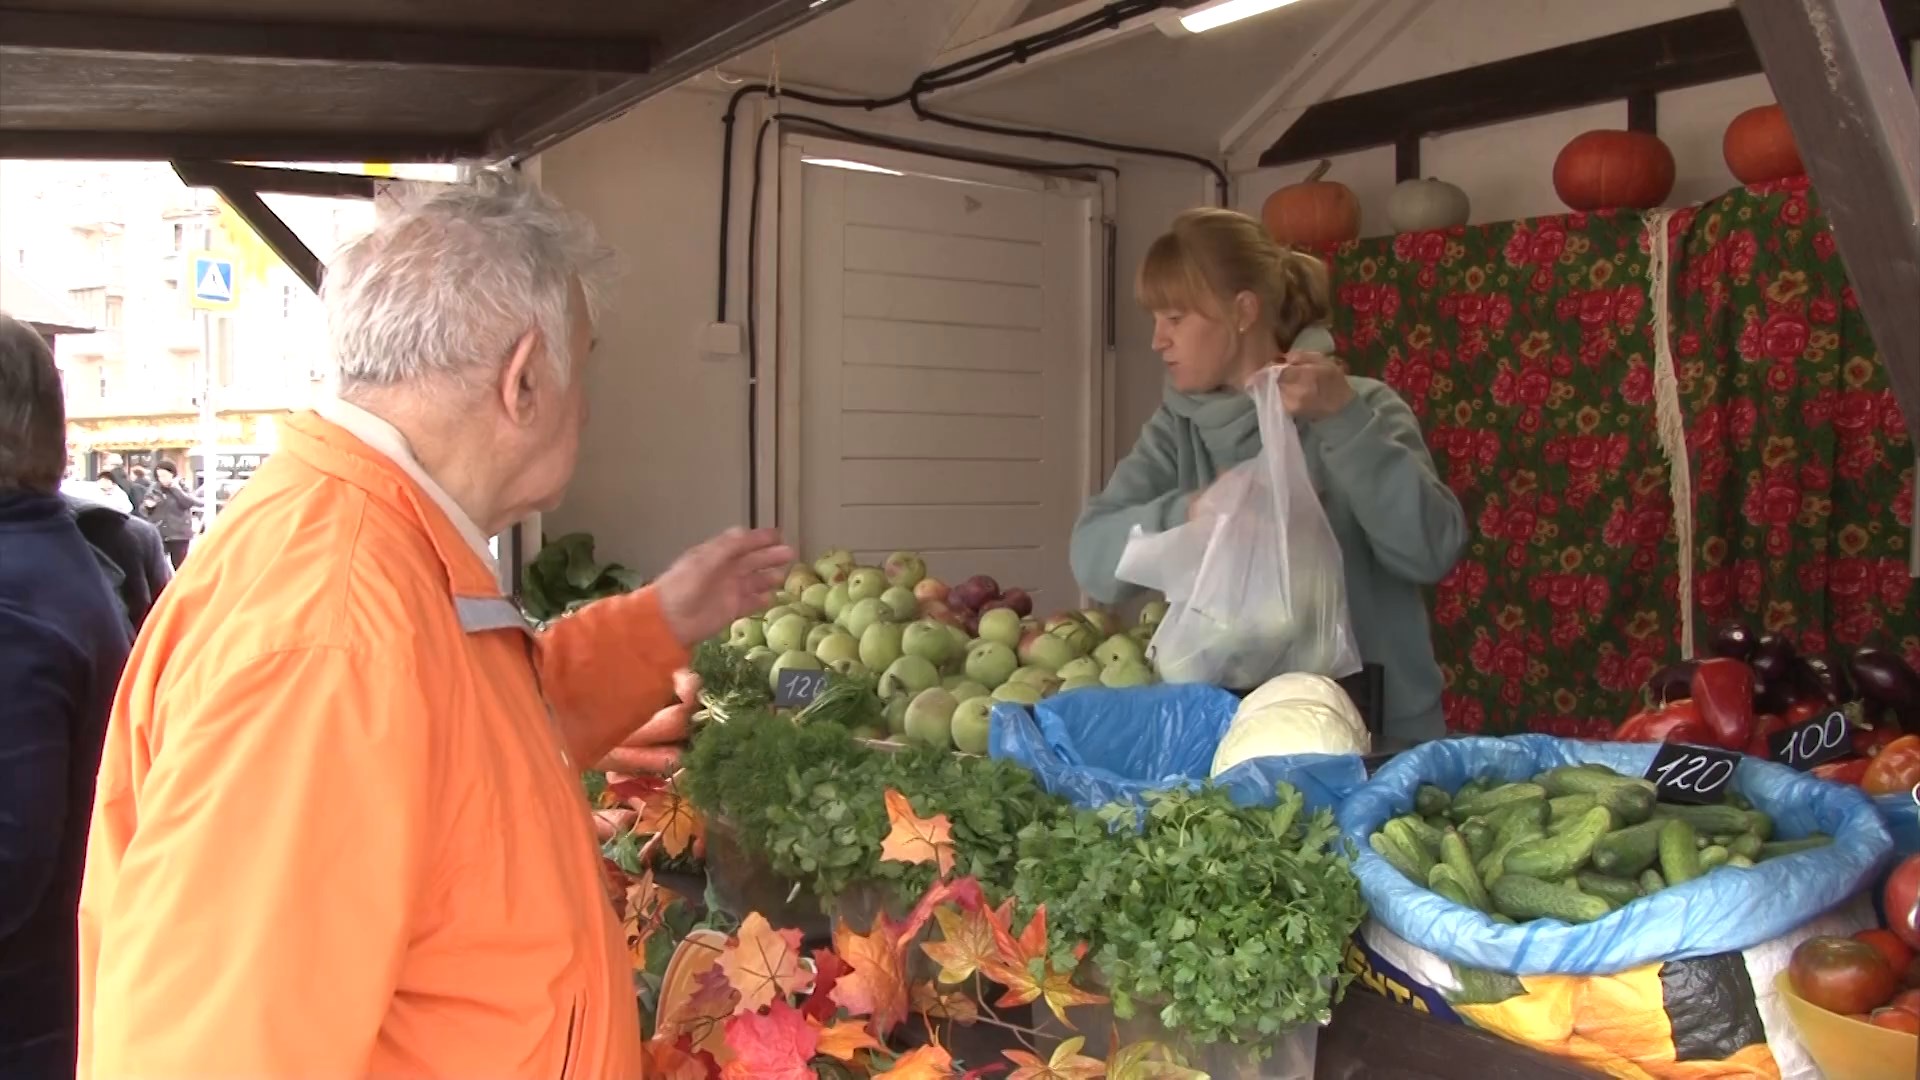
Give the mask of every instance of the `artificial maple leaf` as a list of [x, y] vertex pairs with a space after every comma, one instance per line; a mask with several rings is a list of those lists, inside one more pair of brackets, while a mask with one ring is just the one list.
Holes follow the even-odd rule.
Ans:
[[922, 951], [940, 965], [938, 981], [950, 985], [963, 983], [997, 958], [998, 952], [991, 923], [985, 909], [963, 912], [950, 907], [942, 907], [933, 913], [942, 932], [942, 941], [923, 943]]
[[632, 805], [636, 810], [649, 797], [668, 788], [668, 777], [644, 775], [615, 774], [609, 776], [608, 784], [601, 797], [602, 804], [609, 806]]
[[1079, 1054], [1085, 1042], [1084, 1037], [1073, 1037], [1058, 1044], [1049, 1061], [1043, 1062], [1036, 1056], [1023, 1050], [1006, 1050], [1003, 1055], [1018, 1066], [1008, 1080], [1091, 1080], [1106, 1074], [1106, 1065], [1102, 1061]]
[[832, 1000], [857, 1016], [868, 1016], [873, 1034], [883, 1038], [907, 1013], [907, 990], [904, 974], [904, 949], [897, 937], [898, 930], [885, 913], [877, 915], [867, 934], [857, 934], [843, 921], [837, 922], [833, 931], [834, 950], [851, 970], [839, 977], [831, 993]]
[[767, 1013], [741, 1013], [727, 1022], [725, 1042], [733, 1056], [722, 1069], [722, 1080], [814, 1080], [809, 1063], [818, 1046], [818, 1034], [799, 1012], [783, 1001], [775, 1001]]
[[745, 917], [734, 942], [730, 944], [720, 962], [721, 968], [741, 996], [735, 1011], [754, 1012], [780, 998], [805, 989], [811, 979], [800, 961], [801, 934], [795, 930], [775, 931], [761, 914], [754, 912]]
[[633, 827], [636, 834], [656, 836], [660, 846], [670, 856], [681, 856], [703, 835], [704, 823], [692, 806], [673, 787], [669, 787], [649, 795], [640, 806], [640, 817]]
[[818, 1031], [817, 1052], [851, 1064], [860, 1051], [878, 1051], [884, 1049], [863, 1024], [851, 1021], [842, 1021], [823, 1028], [816, 1024]]
[[673, 1011], [670, 1030], [686, 1033], [698, 1050], [711, 1052], [719, 1048], [723, 1042], [725, 1021], [735, 1014], [738, 993], [722, 969], [716, 964], [694, 976], [694, 992]]
[[969, 913], [985, 907], [984, 893], [977, 879], [971, 876], [956, 879], [939, 879], [932, 883], [916, 904], [905, 922], [899, 926], [899, 938], [903, 944], [916, 937], [938, 908], [950, 903]]
[[708, 1080], [712, 1059], [710, 1055], [694, 1052], [685, 1035], [675, 1039], [656, 1037], [645, 1045], [646, 1076], [655, 1080]]
[[918, 1048], [898, 1058], [886, 1071], [875, 1074], [873, 1080], [888, 1078], [895, 1080], [945, 1080], [952, 1075], [952, 1059], [948, 1050], [936, 1044]]
[[942, 813], [929, 818], [920, 818], [914, 812], [908, 799], [896, 789], [888, 788], [883, 795], [892, 827], [881, 848], [880, 859], [911, 864], [935, 862], [942, 877], [951, 872], [955, 859], [950, 820]]
[[1168, 1047], [1155, 1042], [1148, 1041], [1134, 1043], [1111, 1051], [1107, 1067], [1107, 1080], [1206, 1080], [1208, 1074], [1185, 1066], [1184, 1059]]
[[970, 996], [958, 991], [941, 991], [931, 982], [922, 982], [913, 987], [910, 998], [910, 1009], [934, 1020], [949, 1020], [964, 1025], [971, 1025], [979, 1019], [978, 1005]]
[[837, 954], [828, 949], [817, 949], [813, 951], [814, 971], [812, 990], [801, 1006], [801, 1011], [813, 1019], [823, 1023], [833, 1018], [839, 1007], [830, 997], [839, 978], [852, 970]]
[[1016, 939], [1008, 926], [1011, 904], [993, 913], [990, 920], [998, 955], [992, 963], [981, 970], [987, 977], [1007, 988], [1007, 992], [996, 1004], [1000, 1006], [1019, 1006], [1042, 998], [1057, 1018], [1071, 1030], [1073, 1025], [1064, 1012], [1068, 1006], [1100, 1004], [1108, 1001], [1104, 996], [1090, 993], [1072, 985], [1072, 972], [1062, 973], [1054, 969], [1048, 955], [1045, 905], [1040, 905], [1026, 927]]

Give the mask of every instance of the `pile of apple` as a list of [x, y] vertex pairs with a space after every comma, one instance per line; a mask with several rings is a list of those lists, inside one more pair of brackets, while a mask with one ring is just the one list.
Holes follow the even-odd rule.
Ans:
[[870, 738], [896, 736], [979, 755], [987, 751], [990, 710], [995, 702], [1035, 703], [1056, 693], [1094, 686], [1131, 687], [1155, 682], [1144, 650], [1167, 607], [1149, 603], [1138, 626], [1122, 629], [1113, 615], [1097, 609], [1056, 614], [1043, 622], [1032, 616], [1032, 598], [1021, 588], [1002, 590], [992, 578], [977, 575], [953, 587], [927, 575], [924, 559], [912, 552], [894, 552], [879, 568], [858, 565], [850, 551], [835, 548], [810, 564], [794, 565], [769, 610], [734, 622], [727, 641], [765, 671], [772, 686], [786, 670], [825, 670], [877, 682], [890, 732], [860, 732]]

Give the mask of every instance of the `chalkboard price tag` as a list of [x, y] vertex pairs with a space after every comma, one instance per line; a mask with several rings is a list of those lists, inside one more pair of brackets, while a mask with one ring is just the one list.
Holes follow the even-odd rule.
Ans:
[[1706, 804], [1719, 802], [1742, 757], [1739, 753], [1719, 748], [1663, 742], [1643, 777], [1655, 784], [1657, 800], [1672, 803]]
[[1802, 772], [1851, 752], [1850, 725], [1845, 713], [1837, 709], [1769, 735], [1769, 751], [1772, 759]]
[[780, 672], [775, 688], [774, 704], [778, 707], [806, 706], [826, 687], [829, 672], [799, 669], [787, 669]]

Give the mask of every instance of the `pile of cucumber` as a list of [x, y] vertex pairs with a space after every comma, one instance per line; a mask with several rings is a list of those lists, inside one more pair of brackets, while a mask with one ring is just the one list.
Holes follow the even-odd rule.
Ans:
[[1723, 868], [1749, 868], [1760, 861], [1826, 845], [1831, 839], [1821, 834], [1785, 841], [1772, 841], [1772, 820], [1736, 794], [1719, 806], [1657, 803], [1653, 783], [1593, 763], [1552, 768], [1524, 782], [1471, 781], [1451, 795], [1435, 785], [1420, 786], [1414, 813], [1392, 819], [1369, 839], [1373, 850], [1413, 882], [1507, 924], [1545, 918], [1576, 924], [1596, 920], [1636, 899]]

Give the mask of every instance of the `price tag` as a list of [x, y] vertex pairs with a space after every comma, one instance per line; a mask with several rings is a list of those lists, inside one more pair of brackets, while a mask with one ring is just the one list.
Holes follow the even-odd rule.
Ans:
[[804, 706], [812, 702], [827, 684], [829, 673], [822, 671], [795, 669], [787, 669], [780, 672], [775, 688], [774, 704], [778, 707]]
[[1663, 742], [1643, 777], [1654, 783], [1658, 800], [1673, 803], [1706, 804], [1720, 801], [1725, 788], [1732, 778], [1742, 756], [1738, 753], [1718, 748]]
[[1825, 715], [1809, 719], [1801, 723], [1774, 733], [1769, 738], [1769, 752], [1773, 760], [1803, 771], [1851, 752], [1850, 727], [1846, 714], [1838, 709]]

